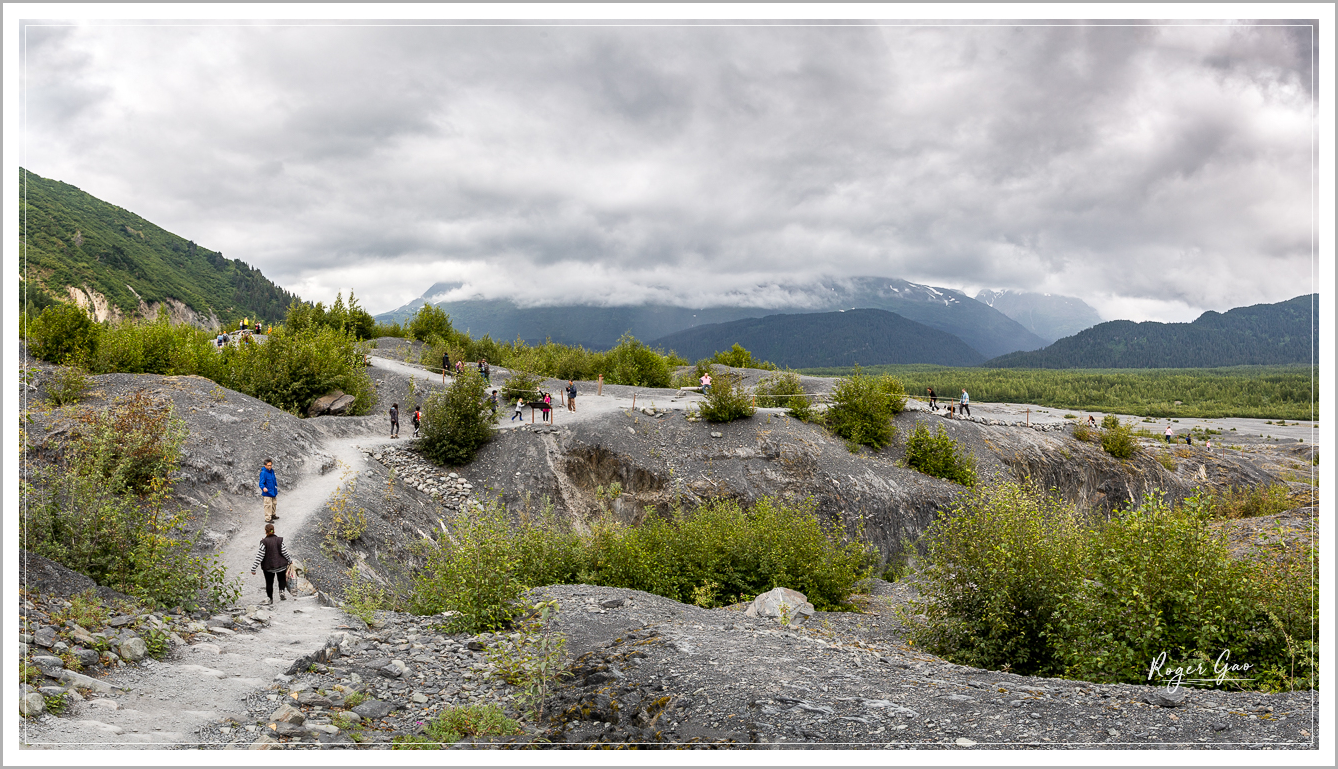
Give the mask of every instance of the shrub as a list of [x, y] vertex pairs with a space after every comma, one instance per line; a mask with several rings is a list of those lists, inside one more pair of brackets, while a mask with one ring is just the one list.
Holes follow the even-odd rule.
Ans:
[[1107, 414], [1102, 417], [1101, 425], [1102, 429], [1108, 430], [1117, 428], [1121, 426], [1118, 417], [1112, 414]]
[[442, 744], [453, 744], [467, 737], [507, 736], [521, 734], [522, 730], [514, 720], [507, 717], [498, 705], [471, 705], [452, 707], [446, 710], [424, 730], [429, 739]]
[[659, 352], [650, 348], [629, 334], [624, 334], [614, 348], [607, 353], [606, 360], [605, 381], [611, 384], [618, 384], [642, 387], [669, 387], [671, 382], [670, 361]]
[[90, 589], [70, 597], [70, 606], [56, 613], [54, 619], [59, 623], [66, 621], [72, 621], [87, 629], [95, 629], [104, 627], [111, 613], [103, 604], [95, 591]]
[[1212, 517], [1219, 518], [1235, 519], [1275, 515], [1298, 506], [1290, 499], [1286, 484], [1279, 483], [1252, 487], [1242, 487], [1230, 486], [1223, 490], [1214, 492], [1204, 498], [1204, 507]]
[[462, 374], [456, 377], [446, 391], [430, 396], [423, 407], [422, 441], [424, 453], [434, 462], [444, 465], [460, 465], [471, 461], [478, 449], [492, 439], [497, 415], [491, 408], [487, 400], [487, 390], [484, 380], [475, 370], [466, 368]]
[[714, 377], [709, 391], [700, 407], [701, 416], [711, 422], [728, 422], [752, 416], [755, 412], [755, 408], [752, 404], [752, 397], [741, 385], [741, 376], [727, 372]]
[[1113, 419], [1115, 423], [1113, 427], [1105, 427], [1101, 434], [1101, 445], [1106, 452], [1119, 459], [1128, 459], [1134, 455], [1137, 444], [1132, 432], [1132, 428], [1128, 425], [1122, 425], [1110, 414], [1103, 420], [1103, 426]]
[[375, 388], [364, 364], [365, 349], [351, 334], [322, 326], [314, 329], [291, 331], [287, 327], [275, 330], [263, 344], [228, 346], [225, 353], [226, 372], [219, 383], [301, 416], [314, 400], [336, 389], [355, 397], [350, 414], [367, 414], [376, 402]]
[[236, 581], [229, 581], [224, 565], [213, 555], [194, 555], [194, 537], [187, 534], [188, 515], [185, 508], [168, 508], [184, 427], [172, 413], [170, 404], [151, 402], [141, 391], [102, 411], [82, 416], [76, 434], [64, 446], [56, 463], [35, 466], [31, 479], [21, 481], [21, 492], [27, 503], [27, 514], [20, 517], [20, 536], [25, 549], [56, 561], [103, 584], [153, 604], [169, 606], [228, 603], [239, 593]]
[[49, 403], [55, 407], [76, 403], [83, 398], [89, 387], [89, 377], [76, 366], [61, 366], [54, 370], [48, 380], [46, 389]]
[[1081, 424], [1074, 425], [1073, 435], [1076, 440], [1086, 442], [1090, 442], [1096, 439], [1096, 434], [1085, 425]]
[[523, 371], [514, 371], [508, 378], [500, 390], [499, 396], [503, 403], [513, 403], [519, 397], [523, 397], [528, 401], [532, 401], [538, 398], [538, 392], [542, 380], [533, 374]]
[[1177, 464], [1173, 458], [1168, 453], [1158, 453], [1156, 457], [1158, 462], [1167, 470], [1173, 472], [1177, 470]]
[[536, 722], [542, 717], [543, 705], [554, 682], [563, 672], [561, 665], [566, 638], [555, 630], [556, 617], [559, 610], [558, 602], [554, 600], [534, 604], [528, 617], [516, 624], [514, 632], [505, 638], [496, 640], [488, 649], [488, 658], [495, 668], [494, 675], [521, 690], [520, 697], [529, 707]]
[[[889, 383], [866, 376], [857, 369], [853, 375], [838, 381], [825, 417], [827, 425], [832, 432], [845, 440], [852, 451], [860, 444], [880, 449], [889, 444], [896, 431], [890, 420], [896, 412], [896, 402]], [[904, 394], [900, 405], [904, 406]]]
[[757, 401], [759, 407], [785, 407], [790, 415], [803, 421], [809, 421], [813, 415], [810, 400], [803, 390], [799, 374], [792, 371], [785, 371], [771, 374], [761, 380], [756, 387]]
[[736, 342], [729, 351], [716, 351], [710, 360], [718, 364], [736, 368], [748, 368], [768, 370], [777, 370], [776, 366], [772, 363], [755, 360], [750, 352]]
[[430, 304], [425, 303], [405, 326], [406, 330], [411, 338], [427, 342], [430, 338], [435, 337], [444, 341], [450, 339], [455, 333], [448, 314], [439, 308]]
[[101, 328], [82, 308], [70, 303], [60, 303], [46, 307], [28, 326], [29, 352], [37, 358], [54, 363], [86, 363], [97, 349]]
[[[1053, 675], [1063, 671], [1063, 665], [1047, 634], [1062, 597], [1072, 592], [1081, 577], [1079, 566], [1086, 561], [1087, 523], [1074, 506], [1036, 487], [1009, 481], [990, 488], [977, 489], [955, 503], [948, 513], [937, 518], [926, 533], [923, 566], [913, 580], [920, 595], [909, 604], [907, 623], [913, 643], [960, 664], [989, 669], [1009, 668], [1022, 675]], [[925, 615], [922, 623], [908, 619], [917, 613]]]
[[514, 530], [501, 503], [493, 502], [482, 509], [459, 513], [454, 517], [450, 535], [434, 546], [426, 547], [425, 568], [414, 577], [414, 588], [410, 601], [410, 610], [417, 614], [435, 614], [449, 610], [458, 612], [450, 622], [453, 631], [474, 632], [497, 629], [508, 625], [515, 613], [523, 590], [517, 552], [510, 546]]
[[960, 452], [956, 442], [948, 435], [941, 425], [932, 434], [923, 423], [918, 423], [906, 445], [905, 459], [907, 466], [926, 474], [951, 481], [972, 488], [976, 483], [975, 461], [971, 454]]

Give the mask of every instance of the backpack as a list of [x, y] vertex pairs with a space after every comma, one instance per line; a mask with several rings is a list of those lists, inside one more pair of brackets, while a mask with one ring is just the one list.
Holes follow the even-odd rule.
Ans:
[[413, 422], [415, 426], [419, 426], [421, 419], [421, 410], [416, 410], [413, 416]]

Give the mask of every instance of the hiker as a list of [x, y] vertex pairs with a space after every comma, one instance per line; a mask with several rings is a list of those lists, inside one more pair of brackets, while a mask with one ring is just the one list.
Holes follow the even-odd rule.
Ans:
[[257, 334], [261, 334], [262, 330], [262, 324], [259, 322], [257, 322], [254, 327], [254, 332]]
[[577, 396], [577, 390], [574, 384], [574, 380], [570, 380], [566, 389], [567, 403], [568, 411], [575, 412], [575, 400]]
[[1165, 440], [1168, 445], [1172, 443], [1173, 430], [1172, 426], [1168, 422], [1165, 432]]
[[291, 593], [287, 580], [286, 572], [292, 560], [281, 537], [275, 536], [275, 526], [268, 522], [265, 527], [266, 536], [261, 540], [251, 571], [252, 575], [256, 574], [257, 568], [264, 568], [268, 604], [273, 605], [273, 589], [275, 576], [278, 576], [280, 600], [288, 600], [285, 591]]
[[1212, 448], [1210, 439], [1206, 439], [1206, 447], [1208, 452], [1211, 453]]
[[391, 425], [391, 438], [398, 438], [399, 422], [398, 403], [393, 403], [389, 413]]
[[701, 385], [703, 394], [709, 393], [712, 379], [708, 371], [701, 376]]
[[1185, 442], [1187, 446], [1192, 445], [1192, 441], [1191, 434], [1187, 433], [1186, 433], [1185, 438]]
[[263, 500], [265, 520], [267, 523], [279, 518], [276, 511], [278, 490], [276, 477], [272, 465], [272, 459], [266, 458], [263, 462], [263, 466], [259, 474], [258, 484]]
[[544, 392], [542, 400], [543, 404], [542, 409], [543, 417], [545, 421], [551, 421], [551, 393]]
[[964, 388], [961, 395], [960, 402], [961, 411], [965, 416], [969, 417], [971, 416], [969, 406], [969, 396], [965, 388]]
[[449, 352], [444, 352], [442, 360], [442, 381], [444, 385], [446, 382], [447, 374], [451, 367], [451, 363], [449, 357]]
[[487, 400], [490, 410], [495, 418], [499, 405], [498, 396], [498, 391], [493, 389]]
[[1088, 420], [1088, 426], [1092, 428], [1096, 428], [1096, 421], [1093, 415], [1089, 414], [1087, 418]]
[[420, 430], [422, 414], [420, 408], [416, 408], [412, 418], [412, 423], [414, 430], [413, 437], [416, 438], [420, 437]]
[[930, 409], [935, 411], [937, 410], [936, 395], [934, 390], [931, 386], [927, 388]]
[[461, 359], [456, 362], [455, 366], [457, 375], [461, 374], [463, 370], [463, 360]]
[[515, 406], [513, 416], [510, 421], [514, 421], [519, 418], [522, 418], [523, 413], [523, 409], [525, 402], [523, 397], [518, 397]]
[[485, 358], [482, 362], [482, 367], [481, 371], [483, 378], [486, 383], [490, 384], [490, 366]]

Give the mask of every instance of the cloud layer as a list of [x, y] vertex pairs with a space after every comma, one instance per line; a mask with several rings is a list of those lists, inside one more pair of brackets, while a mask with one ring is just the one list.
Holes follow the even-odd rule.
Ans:
[[350, 286], [374, 313], [399, 306], [438, 281], [462, 281], [481, 294], [545, 302], [681, 301], [698, 306], [760, 282], [795, 282], [818, 276], [883, 275], [966, 289], [1014, 288], [1080, 296], [1108, 318], [1189, 320], [1201, 311], [1283, 299], [1311, 291], [1312, 96], [1310, 27], [1273, 25], [997, 26], [700, 26], [108, 25], [27, 27], [24, 165], [36, 173], [66, 181], [189, 238], [249, 262], [303, 298], [327, 300]]

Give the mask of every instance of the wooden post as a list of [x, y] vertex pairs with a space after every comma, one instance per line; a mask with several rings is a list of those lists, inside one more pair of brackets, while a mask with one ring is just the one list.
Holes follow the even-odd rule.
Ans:
[[598, 384], [597, 395], [603, 396], [602, 395], [603, 375], [599, 373], [598, 378]]
[[1030, 410], [1029, 407], [1026, 411], [1027, 417], [1027, 426], [1031, 425], [1030, 424]]
[[636, 397], [636, 393], [634, 393], [632, 399], [632, 408], [634, 411], [636, 407], [635, 405]]

